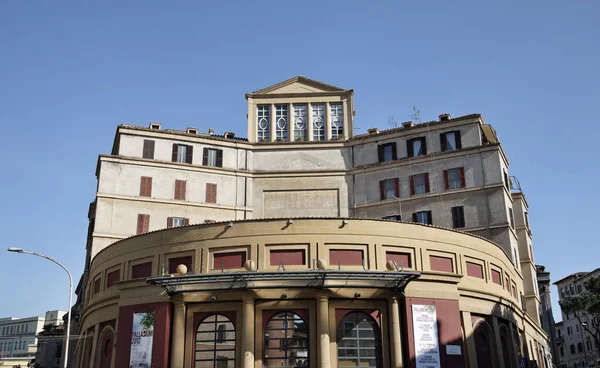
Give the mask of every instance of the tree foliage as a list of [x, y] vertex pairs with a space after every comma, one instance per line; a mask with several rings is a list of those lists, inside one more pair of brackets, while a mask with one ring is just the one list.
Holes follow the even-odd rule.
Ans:
[[140, 324], [144, 329], [148, 329], [154, 325], [154, 312], [149, 312], [145, 313], [140, 322]]
[[566, 297], [559, 302], [562, 309], [565, 314], [574, 314], [585, 331], [592, 335], [597, 345], [600, 346], [600, 277], [592, 277], [583, 283], [586, 290], [578, 295]]

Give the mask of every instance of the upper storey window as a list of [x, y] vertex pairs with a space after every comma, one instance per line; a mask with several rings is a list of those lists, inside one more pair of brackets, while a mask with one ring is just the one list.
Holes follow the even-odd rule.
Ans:
[[294, 133], [295, 139], [299, 141], [303, 141], [307, 140], [306, 132], [307, 126], [307, 105], [294, 105]]
[[460, 149], [462, 148], [461, 140], [460, 131], [453, 131], [449, 132], [441, 133], [440, 136], [441, 152], [450, 151]]
[[321, 141], [325, 140], [325, 104], [312, 104], [312, 109], [313, 141]]
[[288, 141], [288, 105], [275, 105], [275, 110], [276, 132], [276, 140], [281, 141]]
[[396, 144], [394, 143], [385, 143], [387, 144], [382, 144], [378, 146], [378, 158], [379, 162], [387, 162], [396, 160], [397, 158]]
[[337, 139], [344, 136], [344, 123], [343, 104], [330, 104], [331, 128], [331, 139]]
[[427, 154], [427, 150], [425, 137], [417, 137], [419, 138], [414, 138], [407, 140], [407, 149], [408, 157], [411, 157], [425, 155]]
[[258, 105], [257, 108], [257, 139], [260, 143], [260, 141], [270, 141], [270, 105]]
[[180, 144], [173, 144], [172, 157], [172, 162], [178, 162], [191, 164], [193, 156], [193, 146], [184, 145]]

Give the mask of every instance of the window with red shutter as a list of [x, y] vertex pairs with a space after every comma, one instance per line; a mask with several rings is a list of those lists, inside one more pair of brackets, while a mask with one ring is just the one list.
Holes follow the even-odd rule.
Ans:
[[206, 183], [206, 197], [205, 202], [208, 203], [217, 203], [217, 184], [210, 183]]
[[186, 181], [182, 180], [175, 180], [175, 188], [174, 199], [177, 200], [186, 200]]
[[131, 279], [143, 278], [151, 276], [152, 272], [152, 262], [144, 262], [146, 263], [136, 264], [138, 265], [133, 265], [131, 269]]
[[100, 292], [101, 286], [101, 280], [99, 276], [98, 278], [94, 280], [93, 289], [93, 293], [94, 295]]
[[147, 214], [138, 214], [137, 227], [136, 234], [140, 234], [145, 233], [149, 231], [149, 215]]
[[113, 286], [119, 281], [120, 281], [120, 270], [115, 270], [113, 271], [108, 273], [106, 277], [106, 286], [107, 288]]
[[147, 197], [151, 197], [152, 193], [152, 177], [146, 177], [142, 176], [140, 182], [140, 196]]
[[430, 189], [429, 184], [429, 178], [428, 173], [423, 173], [421, 174], [415, 174], [410, 177], [411, 195], [428, 193]]
[[150, 159], [154, 159], [154, 155], [155, 141], [153, 140], [144, 140], [143, 147], [143, 153], [142, 158]]

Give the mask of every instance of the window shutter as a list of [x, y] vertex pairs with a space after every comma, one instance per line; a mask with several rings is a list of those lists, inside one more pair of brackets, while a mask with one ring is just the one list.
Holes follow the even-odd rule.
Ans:
[[457, 207], [452, 207], [451, 210], [451, 215], [453, 224], [453, 228], [457, 228], [458, 226], [458, 224]]
[[417, 213], [413, 213], [412, 216], [412, 221], [416, 223], [418, 219], [417, 218]]
[[180, 195], [181, 200], [186, 200], [186, 192], [187, 182], [185, 181], [180, 181]]
[[185, 218], [184, 221], [184, 226], [190, 225], [189, 224], [189, 218]]
[[222, 167], [223, 165], [223, 151], [221, 150], [217, 150], [217, 167]]
[[217, 184], [211, 184], [212, 188], [212, 197], [213, 203], [217, 203]]
[[380, 163], [384, 161], [384, 145], [378, 145], [378, 162], [380, 162]]
[[140, 179], [140, 187], [139, 196], [145, 196], [145, 179], [146, 178], [142, 177]]
[[141, 234], [145, 231], [143, 231], [144, 221], [144, 215], [142, 214], [138, 214], [136, 235], [137, 234]]
[[425, 192], [428, 193], [430, 192], [430, 185], [428, 172], [424, 174], [425, 182]]
[[172, 162], [177, 162], [177, 158], [178, 146], [177, 144], [173, 144], [172, 153]]
[[465, 179], [464, 168], [465, 167], [461, 167], [459, 168], [460, 184], [462, 188], [466, 187]]
[[187, 154], [186, 163], [191, 164], [192, 164], [193, 156], [193, 146], [189, 145], [187, 147]]
[[431, 226], [432, 222], [432, 211], [427, 211], [427, 215], [428, 219], [427, 218], [428, 224], [430, 224]]
[[203, 148], [203, 157], [202, 164], [203, 166], [207, 166], [208, 164], [208, 148]]
[[381, 181], [379, 181], [380, 189], [380, 200], [384, 200], [385, 198], [385, 184], [383, 180]]
[[169, 228], [169, 229], [173, 227], [173, 217], [168, 217], [167, 220], [167, 228]]
[[154, 159], [155, 146], [155, 142], [154, 140], [150, 140], [149, 143], [149, 150], [148, 155], [150, 159]]
[[399, 188], [399, 178], [394, 178], [394, 189], [395, 197], [399, 198], [400, 197]]
[[175, 200], [179, 200], [180, 198], [180, 191], [179, 180], [175, 180], [174, 198]]
[[440, 141], [441, 151], [443, 152], [447, 150], [446, 139], [446, 134], [448, 133], [441, 133], [440, 136]]
[[143, 232], [145, 233], [149, 231], [149, 221], [150, 215], [146, 214], [142, 216], [145, 218], [144, 219], [143, 224]]
[[152, 177], [148, 177], [147, 179], [146, 177], [146, 188], [147, 196], [150, 197], [152, 196]]
[[448, 170], [443, 170], [444, 184], [445, 191], [449, 189], [449, 183]]
[[424, 137], [422, 138], [420, 138], [422, 143], [422, 154], [425, 155], [427, 154], [427, 149], [426, 138]]
[[395, 141], [392, 146], [392, 160], [397, 160], [397, 149]]
[[408, 157], [413, 157], [414, 155], [413, 145], [413, 141], [414, 140], [410, 139], [408, 140], [407, 141], [407, 153]]
[[415, 194], [414, 177], [412, 174], [409, 178], [410, 194], [410, 195], [414, 195]]
[[459, 130], [454, 133], [455, 135], [456, 149], [462, 149], [461, 135]]

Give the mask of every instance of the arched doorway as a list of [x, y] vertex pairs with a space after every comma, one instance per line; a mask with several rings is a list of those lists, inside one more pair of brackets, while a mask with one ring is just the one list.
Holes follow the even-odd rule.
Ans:
[[476, 350], [477, 361], [479, 367], [494, 367], [493, 361], [491, 332], [489, 328], [485, 322], [480, 322], [477, 326], [474, 331], [474, 338]]
[[233, 368], [235, 364], [236, 343], [235, 336], [235, 327], [230, 319], [223, 315], [219, 314], [214, 314], [205, 318], [198, 326], [196, 331], [195, 344], [194, 366], [200, 368], [200, 367], [213, 368]]
[[110, 368], [112, 360], [113, 353], [114, 339], [114, 330], [110, 327], [106, 327], [102, 333], [99, 342], [98, 349], [98, 368]]
[[516, 358], [510, 341], [509, 334], [506, 327], [502, 326], [500, 329], [500, 340], [503, 358], [505, 368], [515, 368], [515, 362]]
[[278, 312], [269, 319], [264, 329], [264, 351], [263, 356], [265, 368], [273, 367], [282, 368], [309, 367], [308, 336], [308, 328], [306, 323], [301, 316], [293, 312]]
[[363, 312], [350, 312], [343, 317], [338, 326], [337, 334], [338, 366], [346, 368], [381, 368], [381, 345], [379, 327], [374, 319], [369, 315]]

